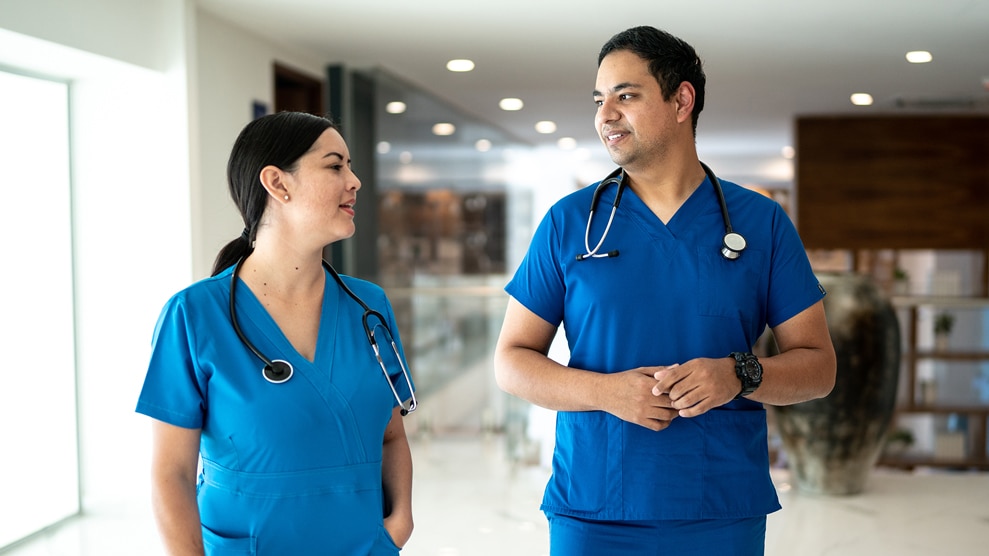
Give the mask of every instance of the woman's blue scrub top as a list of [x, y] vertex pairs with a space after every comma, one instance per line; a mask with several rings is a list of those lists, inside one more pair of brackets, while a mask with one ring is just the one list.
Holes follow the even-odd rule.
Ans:
[[[254, 555], [317, 554], [361, 555], [398, 554], [398, 549], [383, 528], [382, 489], [382, 445], [384, 432], [397, 403], [367, 340], [362, 323], [363, 310], [327, 273], [315, 360], [311, 363], [297, 352], [244, 282], [239, 282], [236, 294], [237, 320], [244, 334], [267, 358], [288, 360], [295, 368], [292, 379], [275, 385], [262, 378], [262, 363], [235, 334], [229, 315], [231, 269], [196, 283], [171, 298], [162, 311], [154, 334], [151, 360], [136, 411], [173, 425], [202, 430], [198, 500], [207, 555]], [[372, 308], [384, 315], [404, 358], [391, 305], [378, 285], [344, 276], [345, 283]], [[388, 370], [403, 401], [412, 395], [399, 366]]]
[[[644, 366], [679, 364], [698, 357], [722, 358], [734, 351], [749, 351], [767, 326], [779, 325], [821, 299], [825, 295], [811, 269], [805, 250], [789, 218], [775, 201], [731, 183], [722, 182], [733, 228], [747, 239], [747, 247], [737, 260], [727, 260], [720, 254], [725, 229], [715, 190], [707, 177], [665, 226], [631, 189], [627, 187], [600, 253], [619, 250], [619, 257], [575, 260], [586, 251], [584, 237], [594, 186], [574, 192], [554, 205], [539, 225], [527, 254], [505, 291], [531, 311], [554, 326], [563, 323], [573, 367], [609, 374]], [[769, 473], [766, 415], [762, 404], [741, 398], [695, 418], [675, 418], [666, 430], [655, 432], [600, 411], [558, 412], [553, 470], [541, 507], [544, 511], [598, 520], [715, 519], [753, 517], [773, 512], [780, 507]], [[618, 186], [611, 186], [602, 194], [588, 239], [595, 246], [606, 225]]]

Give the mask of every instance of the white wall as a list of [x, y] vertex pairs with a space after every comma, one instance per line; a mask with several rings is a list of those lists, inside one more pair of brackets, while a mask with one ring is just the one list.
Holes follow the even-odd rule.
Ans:
[[173, 42], [174, 30], [171, 25], [175, 7], [184, 4], [184, 0], [92, 0], [0, 0], [0, 28], [103, 57], [158, 71], [169, 71], [174, 60]]
[[46, 0], [0, 1], [0, 65], [19, 71], [63, 79], [70, 83], [70, 90], [76, 342], [82, 508], [86, 513], [101, 513], [131, 506], [147, 511], [149, 444], [148, 421], [133, 411], [147, 363], [151, 333], [159, 311], [167, 297], [191, 279], [186, 51], [187, 4], [185, 0], [95, 1], [58, 2]]
[[201, 182], [193, 190], [193, 269], [197, 277], [208, 276], [217, 252], [228, 242], [240, 235], [244, 223], [229, 196], [226, 179], [226, 165], [231, 146], [239, 132], [252, 119], [252, 103], [259, 100], [273, 110], [274, 96], [273, 65], [277, 62], [318, 79], [324, 79], [326, 63], [316, 55], [303, 53], [271, 43], [201, 10], [196, 15], [195, 97], [198, 126], [193, 140], [199, 146], [197, 165]]

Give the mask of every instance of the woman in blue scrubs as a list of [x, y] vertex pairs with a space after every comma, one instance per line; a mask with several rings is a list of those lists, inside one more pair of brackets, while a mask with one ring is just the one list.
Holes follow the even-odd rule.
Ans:
[[[391, 306], [380, 286], [345, 276], [338, 281], [322, 261], [323, 246], [354, 235], [355, 204], [361, 183], [351, 169], [348, 147], [332, 121], [302, 113], [283, 112], [251, 121], [236, 140], [228, 164], [228, 184], [245, 223], [244, 234], [220, 250], [212, 275], [175, 294], [165, 305], [155, 329], [151, 359], [136, 411], [153, 417], [153, 497], [155, 514], [167, 553], [187, 555], [284, 555], [289, 554], [396, 555], [409, 538], [413, 527], [411, 503], [412, 460], [401, 416], [413, 394]], [[395, 348], [382, 340], [380, 365], [366, 333], [364, 321], [380, 340], [386, 326], [394, 336]], [[290, 364], [276, 363], [275, 374], [261, 369], [274, 359]]]

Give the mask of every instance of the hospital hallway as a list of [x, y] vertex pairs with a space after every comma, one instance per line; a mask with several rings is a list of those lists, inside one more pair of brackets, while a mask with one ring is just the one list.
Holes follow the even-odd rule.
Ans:
[[[960, 556], [986, 554], [989, 537], [989, 474], [932, 472], [914, 473], [877, 470], [869, 481], [865, 494], [847, 497], [815, 497], [802, 495], [788, 487], [786, 470], [773, 471], [784, 509], [767, 519], [767, 556], [869, 556], [884, 555], [907, 556], [937, 554]], [[549, 470], [539, 464], [508, 455], [519, 448], [503, 433], [453, 431], [444, 433], [414, 434], [412, 444], [415, 467], [414, 504], [416, 527], [412, 538], [401, 554], [408, 556], [539, 556], [548, 554], [547, 523], [537, 508]], [[135, 486], [133, 505], [72, 519], [0, 554], [7, 556], [151, 556], [162, 554], [147, 501], [140, 491], [145, 485]], [[139, 482], [147, 473], [142, 469], [132, 475]]]

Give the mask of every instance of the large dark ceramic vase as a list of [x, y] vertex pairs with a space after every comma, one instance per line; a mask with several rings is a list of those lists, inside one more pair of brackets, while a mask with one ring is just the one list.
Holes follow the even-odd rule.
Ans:
[[832, 394], [824, 398], [774, 409], [788, 465], [799, 490], [819, 494], [839, 495], [860, 493], [879, 455], [891, 421], [896, 399], [900, 357], [900, 331], [896, 314], [888, 300], [869, 277], [850, 273], [819, 273], [818, 277], [827, 292], [824, 303], [828, 323], [837, 358], [837, 378]]

